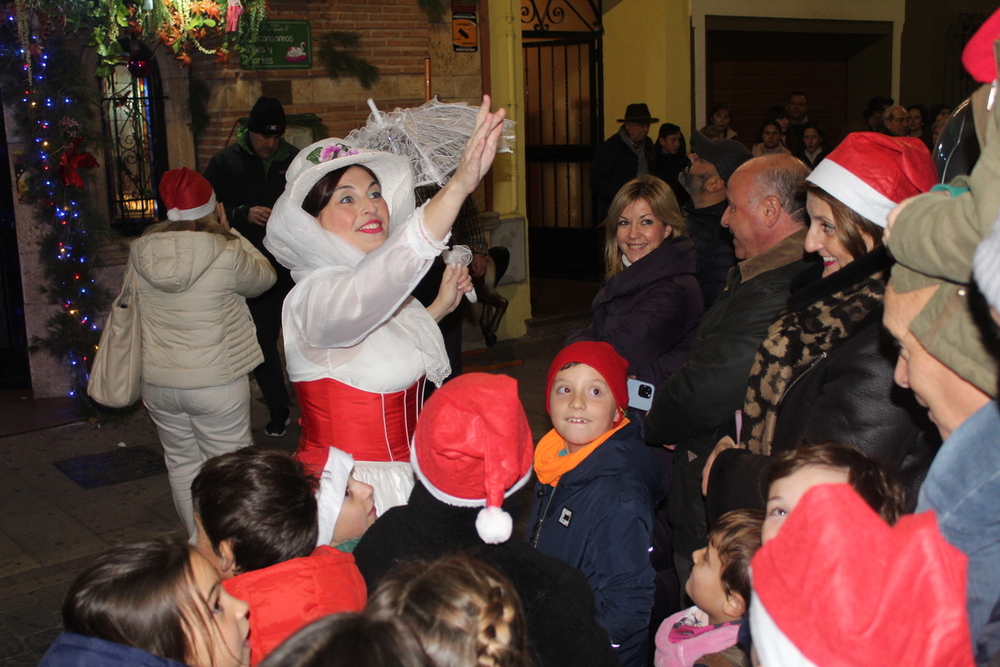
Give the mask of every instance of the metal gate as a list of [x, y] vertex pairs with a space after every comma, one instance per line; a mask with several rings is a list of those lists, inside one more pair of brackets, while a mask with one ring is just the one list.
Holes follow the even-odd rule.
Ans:
[[601, 39], [602, 33], [600, 0], [522, 0], [522, 27], [526, 114], [525, 121], [527, 181], [526, 185], [531, 269], [533, 275], [571, 278], [594, 278], [601, 275], [603, 236], [596, 225], [594, 199], [589, 185], [590, 169], [594, 148], [603, 140]]

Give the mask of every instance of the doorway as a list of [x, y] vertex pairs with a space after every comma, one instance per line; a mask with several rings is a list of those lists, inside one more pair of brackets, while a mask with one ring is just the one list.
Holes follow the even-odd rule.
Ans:
[[892, 79], [892, 22], [824, 21], [801, 19], [767, 19], [709, 16], [706, 20], [706, 109], [717, 103], [729, 103], [732, 120], [731, 125], [739, 134], [738, 139], [749, 147], [757, 142], [761, 124], [770, 106], [785, 105], [790, 92], [799, 91], [806, 95], [809, 121], [818, 123], [826, 132], [828, 149], [834, 145], [846, 125], [859, 118], [868, 100], [877, 95], [890, 96]]
[[530, 264], [532, 276], [596, 280], [602, 273], [601, 253], [603, 241], [595, 216], [594, 198], [589, 185], [590, 169], [594, 148], [603, 139], [601, 41], [600, 3], [595, 0], [574, 0], [563, 3], [562, 11], [552, 8], [552, 4], [522, 0], [522, 39], [525, 91], [526, 181], [529, 228]]

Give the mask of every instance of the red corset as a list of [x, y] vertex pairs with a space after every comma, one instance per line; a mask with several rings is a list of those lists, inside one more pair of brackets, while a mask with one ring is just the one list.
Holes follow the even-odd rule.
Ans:
[[409, 445], [421, 406], [425, 379], [421, 379], [405, 390], [384, 394], [363, 391], [329, 378], [314, 381], [294, 383], [300, 409], [301, 440], [295, 455], [311, 473], [322, 470], [327, 460], [327, 448], [336, 447], [350, 454], [358, 461], [395, 461], [408, 462], [410, 458]]

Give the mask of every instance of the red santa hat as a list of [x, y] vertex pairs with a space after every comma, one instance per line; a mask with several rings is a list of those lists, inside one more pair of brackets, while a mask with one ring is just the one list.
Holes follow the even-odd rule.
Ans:
[[546, 381], [546, 410], [550, 413], [550, 400], [549, 396], [555, 376], [568, 363], [582, 363], [595, 369], [609, 386], [619, 408], [623, 413], [627, 410], [628, 400], [628, 362], [618, 354], [610, 344], [605, 342], [581, 341], [568, 346], [558, 353], [549, 368]]
[[417, 477], [434, 497], [447, 504], [462, 507], [484, 507], [476, 519], [477, 532], [484, 542], [494, 544], [505, 542], [511, 536], [513, 521], [501, 508], [505, 498], [524, 486], [532, 473], [533, 441], [527, 418], [518, 396], [517, 381], [508, 376], [468, 372], [455, 378], [435, 391], [424, 407], [415, 430], [411, 454], [411, 463]]
[[159, 194], [167, 208], [167, 216], [170, 221], [191, 220], [197, 220], [215, 211], [216, 205], [216, 197], [211, 184], [202, 176], [189, 168], [184, 167], [167, 171], [162, 177], [159, 184]]
[[751, 633], [761, 663], [770, 667], [855, 667], [859, 665], [906, 665], [910, 667], [973, 667], [971, 638], [966, 613], [966, 557], [941, 537], [933, 512], [903, 516], [893, 528], [886, 524], [848, 484], [821, 485], [809, 490], [783, 525], [780, 534], [762, 546], [752, 561], [753, 596], [750, 607]]
[[977, 81], [981, 83], [989, 83], [997, 79], [997, 61], [994, 49], [994, 44], [1000, 37], [1000, 10], [996, 10], [967, 43], [962, 53], [962, 62], [967, 72]]
[[856, 132], [848, 135], [811, 173], [806, 180], [824, 190], [854, 211], [879, 226], [886, 227], [886, 215], [902, 200], [927, 191], [938, 182], [937, 170], [927, 148], [918, 138], [897, 137], [871, 132]]

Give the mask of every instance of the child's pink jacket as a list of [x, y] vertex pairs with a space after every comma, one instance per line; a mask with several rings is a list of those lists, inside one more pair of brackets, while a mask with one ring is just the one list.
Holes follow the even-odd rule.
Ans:
[[710, 627], [707, 615], [695, 605], [667, 618], [660, 626], [655, 636], [654, 667], [692, 667], [698, 659], [705, 655], [720, 652], [733, 646], [738, 642], [739, 624], [735, 623], [706, 630], [694, 636], [675, 642], [670, 641], [671, 630], [679, 622], [698, 628]]

